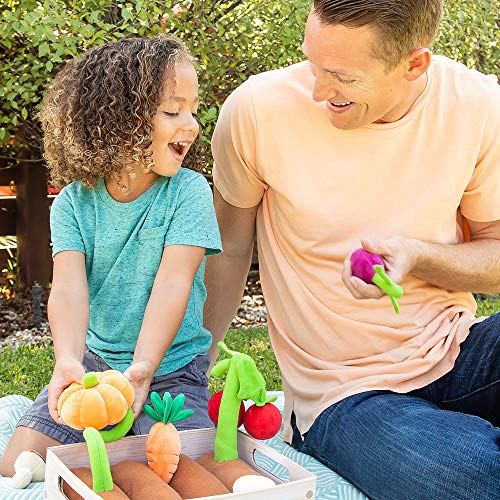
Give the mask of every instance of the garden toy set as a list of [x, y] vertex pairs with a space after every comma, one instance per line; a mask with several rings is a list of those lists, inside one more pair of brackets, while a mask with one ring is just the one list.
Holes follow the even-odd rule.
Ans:
[[[223, 342], [218, 345], [227, 358], [215, 365], [211, 373], [217, 377], [226, 376], [224, 389], [212, 397], [209, 404], [210, 416], [218, 428], [186, 431], [177, 431], [174, 424], [190, 417], [194, 411], [184, 408], [184, 394], [178, 394], [174, 399], [168, 391], [162, 397], [153, 392], [151, 396], [151, 406], [147, 405], [143, 409], [155, 422], [148, 435], [124, 437], [133, 425], [132, 405], [134, 392], [130, 382], [119, 371], [111, 370], [100, 373], [92, 372], [85, 374], [82, 384], [72, 383], [61, 395], [58, 402], [59, 413], [66, 424], [83, 431], [85, 443], [48, 448], [45, 478], [45, 493], [48, 498], [91, 499], [127, 499], [159, 498], [176, 500], [186, 498], [229, 498], [236, 496], [243, 498], [313, 498], [315, 489], [315, 477], [289, 459], [258, 441], [275, 435], [281, 427], [281, 413], [272, 403], [277, 397], [267, 397], [264, 379], [249, 355], [229, 350]], [[40, 457], [24, 451], [20, 456], [17, 478], [19, 487], [25, 486], [31, 480], [41, 480], [36, 475], [44, 465]], [[256, 451], [285, 467], [289, 476], [289, 482], [278, 478], [256, 463], [255, 458]], [[237, 430], [242, 422], [250, 436]], [[253, 403], [246, 411], [243, 403], [246, 399]]]

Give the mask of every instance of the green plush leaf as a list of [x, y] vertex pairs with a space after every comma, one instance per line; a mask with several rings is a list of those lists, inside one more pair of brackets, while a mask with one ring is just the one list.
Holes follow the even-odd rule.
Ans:
[[178, 412], [175, 418], [171, 419], [170, 422], [172, 423], [181, 421], [186, 419], [194, 415], [194, 411], [190, 409], [186, 409]]
[[163, 399], [164, 411], [162, 421], [166, 424], [168, 423], [168, 419], [170, 415], [172, 407], [172, 399], [171, 395], [168, 391], [164, 393]]
[[185, 396], [182, 392], [174, 398], [172, 404], [172, 408], [169, 417], [169, 422], [172, 422], [176, 417], [179, 412], [182, 408], [184, 404], [185, 400]]
[[156, 413], [160, 417], [160, 421], [164, 413], [163, 403], [161, 398], [157, 392], [152, 392], [150, 398]]
[[162, 420], [162, 419], [155, 411], [151, 406], [147, 405], [146, 404], [143, 408], [143, 409], [148, 417], [157, 422], [163, 421]]

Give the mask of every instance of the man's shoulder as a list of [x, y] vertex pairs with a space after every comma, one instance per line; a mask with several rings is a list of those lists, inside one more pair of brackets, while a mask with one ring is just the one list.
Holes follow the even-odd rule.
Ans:
[[241, 99], [250, 98], [255, 101], [268, 100], [276, 99], [277, 96], [284, 97], [305, 90], [309, 93], [312, 87], [313, 77], [308, 62], [304, 61], [289, 66], [268, 71], [252, 76], [238, 87], [233, 93], [231, 99]]
[[500, 96], [499, 91], [498, 78], [494, 75], [488, 75], [467, 67], [461, 63], [444, 56], [433, 56], [433, 63], [437, 84], [443, 94], [450, 98], [457, 104], [462, 103], [469, 106], [472, 104], [481, 104], [488, 105], [491, 101], [494, 95]]

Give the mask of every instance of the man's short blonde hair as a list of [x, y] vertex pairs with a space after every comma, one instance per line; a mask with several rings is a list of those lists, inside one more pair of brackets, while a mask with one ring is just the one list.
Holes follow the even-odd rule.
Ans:
[[434, 40], [440, 24], [442, 13], [442, 0], [313, 0], [313, 11], [324, 25], [340, 24], [349, 28], [357, 28], [370, 25], [379, 32], [379, 43], [372, 48], [373, 56], [385, 62], [388, 70], [393, 69], [416, 49], [429, 46]]

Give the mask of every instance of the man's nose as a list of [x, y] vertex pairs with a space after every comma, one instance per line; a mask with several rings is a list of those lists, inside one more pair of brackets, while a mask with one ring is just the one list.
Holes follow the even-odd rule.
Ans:
[[314, 85], [312, 97], [317, 102], [321, 102], [326, 100], [332, 97], [335, 92], [332, 87], [331, 82], [326, 75], [322, 74], [322, 72], [318, 72], [315, 76], [315, 80]]

